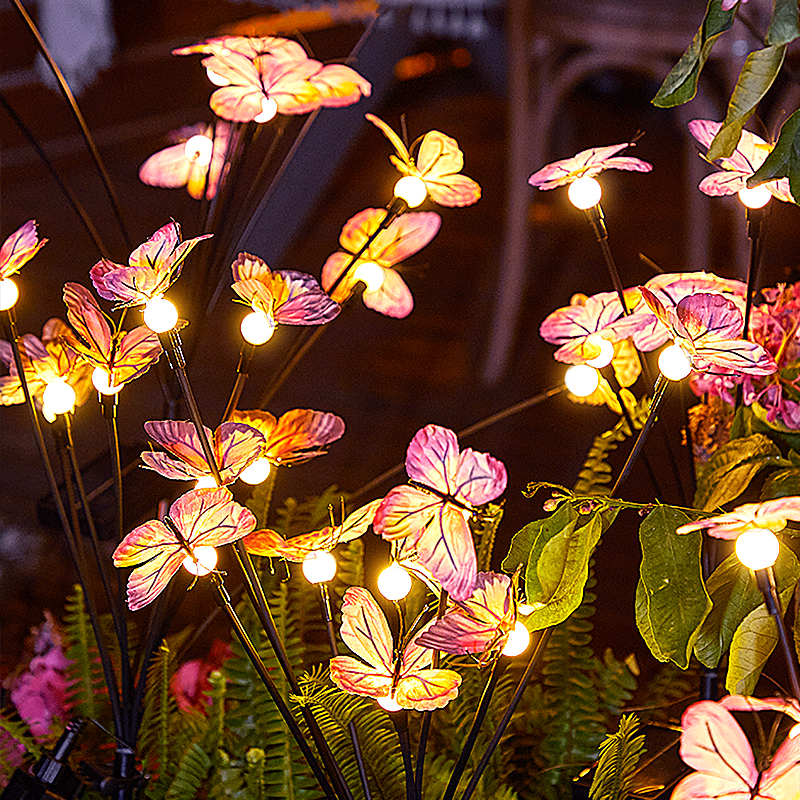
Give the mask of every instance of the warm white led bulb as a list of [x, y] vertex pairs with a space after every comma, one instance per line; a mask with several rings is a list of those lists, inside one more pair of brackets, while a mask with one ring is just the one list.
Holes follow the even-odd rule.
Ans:
[[98, 366], [93, 371], [91, 380], [94, 386], [100, 394], [111, 396], [116, 394], [121, 391], [123, 384], [116, 385], [112, 385], [110, 381], [110, 373], [102, 367]]
[[162, 296], [158, 296], [150, 299], [146, 304], [144, 311], [144, 322], [154, 333], [164, 333], [174, 328], [178, 320], [178, 313], [177, 309], [173, 303]]
[[686, 355], [679, 345], [674, 344], [664, 348], [659, 356], [658, 363], [660, 371], [668, 380], [679, 381], [688, 376], [692, 369], [691, 363]]
[[587, 339], [587, 343], [590, 342], [600, 348], [600, 353], [595, 357], [586, 361], [586, 365], [599, 369], [604, 367], [611, 363], [614, 355], [614, 347], [613, 343], [598, 334], [591, 334]]
[[407, 596], [412, 586], [412, 582], [411, 577], [407, 570], [394, 560], [391, 565], [382, 571], [379, 576], [377, 582], [378, 588], [384, 598], [393, 601], [397, 601]]
[[329, 552], [316, 550], [308, 553], [304, 559], [302, 568], [305, 576], [308, 581], [313, 584], [328, 582], [333, 578], [336, 572], [336, 560]]
[[240, 327], [243, 338], [249, 343], [256, 346], [261, 345], [268, 341], [274, 333], [275, 329], [275, 325], [274, 320], [260, 311], [254, 311], [244, 317]]
[[509, 657], [514, 657], [524, 652], [528, 647], [530, 640], [530, 633], [521, 621], [516, 621], [514, 629], [510, 632], [505, 645], [502, 650], [502, 654]]
[[217, 488], [217, 484], [215, 478], [211, 475], [206, 475], [198, 478], [195, 484], [194, 489], [198, 490], [203, 489], [213, 489]]
[[264, 123], [269, 121], [275, 117], [278, 110], [278, 106], [275, 100], [272, 98], [266, 96], [262, 98], [262, 109], [260, 113], [254, 117], [254, 121], [258, 123]]
[[796, 723], [790, 730], [788, 734], [788, 738], [791, 739], [795, 738], [800, 735], [800, 723]]
[[363, 281], [366, 287], [364, 291], [368, 293], [378, 291], [383, 285], [385, 278], [385, 273], [382, 267], [377, 263], [370, 261], [361, 261], [356, 269], [353, 276], [356, 281]]
[[207, 166], [211, 161], [213, 149], [213, 142], [209, 137], [201, 134], [197, 134], [189, 138], [186, 142], [184, 148], [184, 153], [187, 159], [199, 166]]
[[753, 209], [760, 209], [767, 205], [771, 198], [771, 193], [765, 184], [760, 185], [752, 188], [742, 188], [738, 193], [739, 200], [748, 208]]
[[568, 197], [571, 203], [577, 208], [583, 210], [589, 209], [598, 204], [601, 198], [602, 190], [600, 184], [592, 177], [585, 176], [575, 180], [569, 185], [568, 192]]
[[271, 462], [265, 457], [260, 457], [254, 461], [240, 473], [239, 478], [244, 482], [251, 485], [256, 485], [265, 481], [269, 476], [271, 469]]
[[531, 614], [535, 610], [534, 606], [526, 603], [517, 603], [517, 610], [518, 614], [525, 616]]
[[0, 281], [0, 311], [7, 311], [15, 305], [19, 297], [19, 291], [14, 281], [9, 278], [7, 278]]
[[65, 380], [55, 380], [48, 383], [43, 393], [42, 402], [44, 409], [54, 415], [62, 414], [72, 411], [76, 401], [76, 395], [74, 390]]
[[592, 394], [599, 384], [599, 376], [597, 370], [587, 365], [572, 365], [567, 370], [565, 374], [565, 382], [569, 391], [580, 398]]
[[736, 540], [736, 554], [741, 563], [753, 570], [764, 569], [774, 564], [779, 554], [780, 542], [773, 532], [762, 528], [754, 528], [741, 533]]
[[221, 87], [230, 85], [230, 80], [227, 78], [207, 67], [206, 70], [208, 79], [215, 85]]
[[390, 712], [395, 712], [400, 710], [403, 708], [392, 697], [386, 696], [377, 698], [377, 702], [381, 707]]
[[397, 181], [394, 188], [394, 195], [404, 200], [409, 208], [414, 208], [420, 205], [427, 197], [427, 188], [425, 183], [421, 178], [411, 175], [407, 175]]
[[182, 563], [183, 567], [193, 575], [202, 576], [209, 574], [215, 568], [217, 561], [217, 554], [215, 548], [210, 546], [199, 546], [193, 549], [194, 558], [187, 556]]

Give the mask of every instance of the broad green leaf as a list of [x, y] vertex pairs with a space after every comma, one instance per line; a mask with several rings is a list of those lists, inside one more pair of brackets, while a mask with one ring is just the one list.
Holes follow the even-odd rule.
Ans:
[[782, 44], [767, 47], [749, 54], [732, 94], [725, 119], [722, 126], [709, 147], [707, 157], [710, 161], [731, 156], [738, 144], [744, 125], [754, 113], [758, 104], [770, 88], [781, 68], [786, 53], [786, 45]]
[[800, 17], [797, 0], [775, 0], [765, 44], [772, 45], [782, 45], [790, 43], [800, 35]]
[[[769, 422], [767, 418], [767, 411], [758, 402], [748, 406], [743, 406], [736, 411], [731, 428], [730, 437], [731, 441], [758, 433], [764, 434], [780, 447], [800, 451], [800, 433], [795, 429], [790, 429], [777, 421]], [[787, 466], [797, 466], [794, 462], [785, 464]]]
[[539, 549], [553, 536], [569, 527], [573, 528], [579, 515], [571, 502], [563, 502], [550, 517], [539, 520], [534, 520], [515, 534], [512, 538], [508, 554], [502, 563], [501, 569], [509, 574], [513, 574], [519, 565], [527, 565], [533, 549], [539, 539], [544, 539]]
[[647, 590], [640, 576], [637, 586], [635, 601], [635, 616], [638, 629], [654, 658], [661, 662], [666, 662], [670, 660], [668, 656], [662, 651], [655, 637], [652, 626], [652, 621], [648, 612], [648, 603]]
[[707, 7], [705, 17], [690, 46], [670, 72], [652, 101], [657, 107], [671, 107], [685, 103], [694, 97], [700, 73], [710, 54], [712, 48], [718, 37], [732, 27], [735, 10], [721, 11], [721, 0], [710, 0]]
[[794, 467], [777, 471], [768, 477], [762, 489], [760, 499], [763, 500], [800, 495], [800, 467]]
[[747, 181], [748, 186], [754, 186], [767, 181], [785, 177], [789, 178], [790, 190], [796, 201], [800, 195], [800, 110], [793, 113], [782, 126], [779, 136], [774, 148], [769, 154], [761, 166]]
[[700, 561], [702, 535], [699, 531], [684, 535], [677, 535], [676, 528], [690, 520], [685, 512], [666, 505], [658, 505], [647, 516], [641, 524], [639, 533], [642, 550], [642, 560], [640, 568], [640, 581], [644, 604], [637, 614], [637, 622], [646, 617], [645, 628], [657, 643], [660, 652], [684, 670], [688, 667], [689, 659], [700, 627], [712, 606], [703, 582]]
[[602, 505], [587, 515], [583, 515], [544, 542], [542, 536], [531, 551], [526, 571], [526, 602], [534, 606], [534, 610], [525, 620], [526, 627], [532, 631], [558, 624], [568, 617], [580, 604], [588, 576], [589, 561], [594, 549], [602, 534], [611, 524], [619, 510]]

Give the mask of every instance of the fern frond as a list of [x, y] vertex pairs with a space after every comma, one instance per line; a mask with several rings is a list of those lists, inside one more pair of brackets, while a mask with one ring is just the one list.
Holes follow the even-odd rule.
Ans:
[[202, 783], [206, 780], [212, 766], [211, 760], [199, 743], [194, 743], [188, 747], [177, 765], [176, 774], [170, 785], [166, 794], [167, 800], [194, 800]]
[[251, 748], [247, 751], [246, 758], [246, 777], [245, 784], [247, 800], [263, 800], [264, 788], [265, 754], [264, 750], [260, 748]]
[[632, 698], [638, 684], [636, 677], [640, 672], [633, 653], [623, 661], [617, 660], [611, 648], [607, 648], [604, 653], [603, 663], [598, 667], [598, 687], [600, 694], [600, 701], [610, 715], [616, 716], [621, 713], [625, 706]]
[[15, 709], [9, 708], [0, 712], [0, 730], [4, 731], [6, 736], [0, 738], [0, 775], [10, 777], [15, 768], [11, 761], [12, 754], [18, 759], [19, 755], [11, 752], [17, 742], [24, 750], [26, 759], [38, 759], [42, 754], [43, 750], [32, 734], [28, 724], [23, 720], [19, 718]]
[[638, 720], [635, 714], [622, 716], [617, 732], [609, 735], [600, 745], [601, 754], [590, 789], [590, 800], [624, 800], [632, 786], [634, 772], [644, 750], [645, 737], [641, 734], [637, 735]]
[[338, 520], [342, 499], [347, 502], [347, 495], [337, 489], [335, 484], [325, 489], [321, 495], [309, 498], [299, 502], [293, 498], [287, 498], [282, 508], [277, 510], [277, 521], [273, 528], [285, 538], [315, 530], [330, 524], [330, 518], [328, 509], [331, 505]]

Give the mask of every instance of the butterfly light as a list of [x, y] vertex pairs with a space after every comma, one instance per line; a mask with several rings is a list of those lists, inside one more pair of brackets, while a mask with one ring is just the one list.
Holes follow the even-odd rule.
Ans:
[[140, 180], [149, 185], [167, 188], [176, 188], [185, 185], [191, 197], [201, 199], [205, 193], [206, 199], [212, 199], [216, 194], [219, 181], [225, 169], [230, 127], [226, 121], [218, 121], [215, 126], [199, 123], [193, 126], [186, 126], [175, 132], [172, 137], [176, 143], [150, 156], [141, 166], [139, 172]]
[[667, 306], [652, 292], [645, 287], [640, 287], [644, 300], [688, 358], [693, 368], [700, 372], [720, 371], [756, 375], [770, 375], [778, 369], [775, 361], [760, 344], [739, 338], [743, 329], [743, 316], [736, 303], [718, 293], [701, 293], [687, 296], [674, 306]]
[[180, 226], [172, 220], [153, 234], [150, 238], [131, 253], [127, 267], [102, 258], [90, 271], [90, 276], [97, 293], [105, 299], [117, 302], [116, 308], [147, 304], [149, 300], [161, 297], [179, 276], [186, 257], [201, 240], [209, 238], [213, 234], [206, 234], [181, 242]]
[[[418, 149], [413, 145], [409, 150], [391, 127], [372, 114], [366, 114], [366, 118], [378, 127], [395, 147], [396, 155], [390, 155], [390, 160], [403, 175], [417, 177], [425, 183], [428, 195], [437, 204], [449, 207], [461, 207], [473, 204], [480, 198], [481, 192], [480, 186], [472, 179], [459, 173], [463, 167], [463, 155], [456, 140], [438, 131], [430, 131], [421, 138]], [[411, 155], [412, 150], [416, 150], [416, 156]]]
[[750, 743], [730, 711], [760, 710], [780, 711], [798, 720], [799, 709], [796, 702], [777, 699], [761, 700], [740, 696], [729, 696], [718, 702], [701, 701], [690, 706], [683, 714], [680, 753], [682, 759], [696, 771], [681, 780], [671, 795], [672, 800], [710, 800], [720, 798], [731, 800], [798, 800], [800, 796], [800, 736], [786, 738], [763, 770], [757, 765]]
[[39, 240], [36, 227], [37, 223], [33, 220], [29, 220], [6, 239], [0, 249], [0, 280], [4, 280], [17, 273], [44, 245], [49, 240], [45, 239]]
[[[195, 426], [189, 421], [164, 420], [146, 422], [144, 427], [148, 437], [165, 449], [166, 453], [146, 451], [140, 454], [145, 466], [168, 478], [176, 480], [193, 480], [214, 475], [207, 461]], [[252, 463], [261, 455], [265, 442], [264, 436], [258, 430], [240, 422], [225, 422], [214, 431], [204, 428], [213, 452], [223, 485], [231, 483]]]
[[458, 695], [461, 678], [454, 670], [432, 668], [433, 651], [419, 645], [419, 638], [425, 629], [410, 640], [395, 647], [386, 617], [373, 597], [365, 588], [351, 586], [345, 593], [342, 608], [341, 639], [359, 659], [344, 655], [331, 658], [330, 671], [333, 682], [346, 692], [376, 698], [390, 698], [402, 708], [424, 711], [443, 707]]
[[256, 524], [255, 518], [250, 511], [233, 501], [231, 493], [225, 487], [212, 490], [193, 490], [179, 497], [170, 507], [169, 517], [179, 535], [161, 520], [151, 520], [136, 528], [127, 535], [113, 553], [113, 561], [116, 567], [135, 567], [128, 580], [127, 589], [127, 601], [131, 611], [139, 610], [154, 600], [163, 590], [187, 557], [196, 558], [195, 550], [201, 547], [217, 547], [237, 541], [253, 530]]
[[410, 484], [392, 489], [379, 506], [374, 523], [375, 532], [387, 540], [407, 539], [416, 550], [419, 562], [455, 600], [465, 601], [474, 591], [477, 578], [477, 564], [473, 538], [467, 520], [474, 515], [476, 506], [485, 504], [499, 496], [506, 487], [507, 477], [504, 465], [489, 455], [468, 449], [461, 452], [454, 431], [435, 425], [428, 425], [416, 434], [407, 450], [406, 469]]
[[369, 284], [361, 296], [367, 307], [391, 317], [404, 318], [412, 311], [414, 302], [410, 291], [400, 275], [393, 267], [420, 250], [430, 242], [439, 230], [441, 219], [435, 212], [411, 212], [395, 218], [385, 229], [381, 230], [363, 253], [353, 263], [353, 258], [376, 232], [387, 213], [385, 209], [368, 208], [358, 213], [344, 224], [339, 240], [343, 250], [332, 254], [325, 262], [322, 272], [322, 285], [328, 291], [347, 268], [348, 272], [330, 295], [340, 303], [350, 296], [360, 278], [359, 269], [363, 264], [376, 264], [381, 271], [383, 280], [377, 289], [371, 289]]
[[549, 190], [563, 185], [567, 185], [580, 178], [593, 177], [608, 169], [644, 172], [652, 171], [652, 165], [638, 158], [627, 156], [617, 156], [618, 153], [634, 145], [634, 141], [609, 146], [592, 148], [582, 151], [573, 157], [556, 161], [546, 165], [529, 177], [529, 184], [541, 190]]
[[766, 529], [775, 533], [784, 529], [789, 520], [800, 522], [800, 497], [791, 496], [773, 499], [761, 502], [744, 504], [727, 513], [697, 520], [679, 527], [676, 532], [680, 534], [684, 534], [703, 529], [711, 536], [724, 539], [734, 539], [742, 533], [755, 529]]

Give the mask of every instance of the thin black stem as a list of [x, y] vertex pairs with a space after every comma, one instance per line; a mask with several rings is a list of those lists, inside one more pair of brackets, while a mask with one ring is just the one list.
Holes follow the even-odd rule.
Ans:
[[769, 209], [769, 204], [761, 209], [747, 208], [746, 214], [747, 222], [747, 234], [750, 241], [750, 256], [748, 264], [748, 270], [743, 332], [741, 338], [748, 339], [750, 315], [754, 296], [757, 288], [761, 255], [763, 248], [763, 238], [764, 222]]
[[132, 250], [132, 244], [122, 217], [118, 200], [110, 178], [96, 145], [75, 98], [62, 73], [52, 56], [37, 27], [23, 6], [20, 0], [12, 0], [16, 9], [33, 36], [42, 55], [46, 61], [56, 80], [80, 129], [86, 145], [96, 166], [124, 240], [128, 249]]
[[773, 618], [777, 628], [780, 643], [786, 663], [793, 695], [796, 699], [800, 699], [800, 680], [797, 666], [785, 625], [773, 567], [772, 566], [755, 571], [758, 586], [765, 600], [767, 610]]
[[510, 659], [500, 655], [493, 664], [490, 676], [487, 682], [460, 754], [441, 800], [452, 800], [471, 754], [476, 740], [488, 710], [498, 681]]
[[240, 352], [239, 361], [237, 365], [237, 376], [222, 419], [222, 423], [228, 420], [237, 409], [245, 383], [249, 375], [249, 369], [255, 350], [255, 345], [244, 343]]
[[414, 779], [414, 774], [411, 756], [408, 722], [408, 714], [407, 710], [403, 709], [401, 711], [391, 712], [391, 718], [398, 736], [404, 767], [406, 783], [406, 800], [418, 800], [418, 796]]
[[537, 667], [552, 633], [553, 627], [543, 630], [530, 659], [509, 704], [470, 781], [463, 795], [461, 800], [469, 800], [476, 788], [481, 778], [521, 699], [525, 689], [528, 685]]

